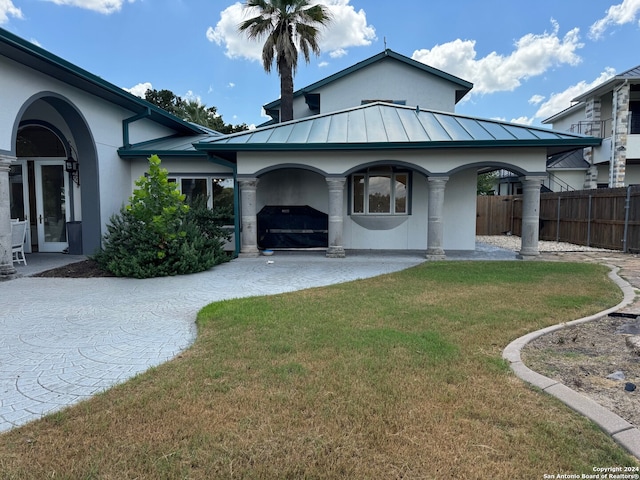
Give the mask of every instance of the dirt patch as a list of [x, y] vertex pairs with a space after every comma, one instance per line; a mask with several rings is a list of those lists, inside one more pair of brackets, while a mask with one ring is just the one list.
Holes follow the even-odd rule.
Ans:
[[[582, 393], [636, 426], [640, 428], [640, 355], [627, 338], [635, 338], [628, 334], [617, 333], [623, 326], [637, 323], [634, 319], [621, 317], [604, 317], [595, 321], [563, 329], [544, 335], [530, 343], [522, 350], [521, 355], [524, 364], [531, 369], [547, 377], [558, 381], [572, 389]], [[636, 391], [629, 391], [629, 383], [637, 386]], [[617, 372], [623, 372], [615, 377], [610, 377]]]
[[35, 277], [51, 277], [64, 278], [84, 278], [107, 277], [111, 277], [115, 276], [112, 273], [102, 269], [95, 260], [88, 259], [83, 261], [73, 263], [33, 275]]

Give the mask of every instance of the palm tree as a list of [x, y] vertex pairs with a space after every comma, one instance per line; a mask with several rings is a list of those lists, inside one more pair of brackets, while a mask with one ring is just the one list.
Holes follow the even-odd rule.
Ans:
[[297, 71], [298, 49], [299, 47], [307, 63], [310, 63], [310, 52], [320, 55], [320, 49], [318, 44], [319, 34], [318, 27], [327, 25], [331, 19], [329, 11], [323, 5], [310, 5], [309, 0], [246, 0], [245, 9], [256, 8], [260, 14], [241, 23], [238, 28], [240, 32], [246, 33], [249, 39], [255, 40], [267, 36], [262, 52], [262, 60], [265, 71], [270, 74], [274, 58], [276, 63], [281, 85], [281, 98], [280, 121], [293, 120], [293, 77]]

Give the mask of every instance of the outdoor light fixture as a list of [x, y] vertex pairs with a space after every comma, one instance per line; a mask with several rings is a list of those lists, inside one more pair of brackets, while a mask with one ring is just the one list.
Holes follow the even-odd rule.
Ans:
[[79, 180], [79, 172], [78, 168], [79, 164], [77, 160], [75, 160], [70, 154], [65, 162], [65, 170], [70, 174], [72, 179], [78, 186], [80, 185]]

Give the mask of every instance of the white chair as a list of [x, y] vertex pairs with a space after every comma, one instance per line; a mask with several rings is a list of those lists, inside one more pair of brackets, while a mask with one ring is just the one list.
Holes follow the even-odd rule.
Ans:
[[18, 263], [23, 262], [26, 267], [27, 264], [24, 252], [24, 244], [26, 240], [27, 225], [27, 221], [18, 221], [16, 222], [11, 222], [12, 242], [12, 249], [13, 261]]

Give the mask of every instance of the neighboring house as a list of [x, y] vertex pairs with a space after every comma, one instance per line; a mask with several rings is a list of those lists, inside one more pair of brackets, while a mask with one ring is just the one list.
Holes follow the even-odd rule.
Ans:
[[575, 104], [561, 112], [543, 121], [544, 124], [552, 125], [554, 129], [603, 138], [602, 144], [584, 149], [585, 168], [583, 181], [578, 189], [591, 189], [601, 187], [617, 188], [640, 183], [640, 65], [613, 77], [574, 99]]
[[[584, 158], [583, 150], [575, 150], [552, 155], [547, 160], [547, 165], [546, 169], [548, 174], [547, 178], [542, 181], [541, 188], [542, 192], [556, 192], [582, 190], [586, 173], [589, 169], [589, 165]], [[522, 185], [518, 176], [514, 173], [507, 170], [500, 170], [496, 174], [494, 195], [517, 195], [522, 194]]]
[[[110, 218], [128, 201], [136, 180], [147, 171], [149, 155], [157, 154], [185, 195], [209, 194], [212, 204], [233, 202], [235, 210], [235, 242], [237, 254], [256, 255], [261, 248], [297, 247], [326, 249], [328, 256], [344, 256], [347, 249], [420, 249], [430, 258], [443, 258], [446, 251], [475, 249], [476, 175], [481, 168], [503, 168], [517, 173], [524, 186], [524, 214], [521, 256], [537, 256], [539, 194], [549, 155], [599, 145], [601, 140], [581, 135], [454, 115], [454, 104], [471, 89], [471, 84], [388, 51], [326, 80], [320, 87], [300, 90], [319, 94], [320, 116], [298, 115], [296, 120], [233, 135], [221, 135], [175, 117], [108, 82], [0, 28], [0, 244], [0, 278], [15, 274], [10, 254], [11, 218], [27, 219], [31, 226], [27, 250], [92, 254], [99, 247]], [[375, 82], [389, 90], [366, 90]], [[396, 88], [407, 78], [406, 91]], [[376, 78], [360, 77], [374, 71]], [[375, 100], [394, 100], [395, 104]]]

